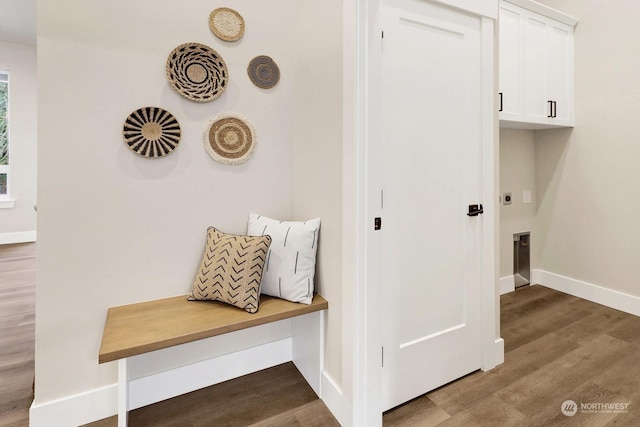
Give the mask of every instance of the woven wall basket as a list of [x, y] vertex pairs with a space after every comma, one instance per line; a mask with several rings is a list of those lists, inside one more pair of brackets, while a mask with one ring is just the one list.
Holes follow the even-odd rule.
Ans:
[[179, 124], [175, 117], [169, 112], [161, 108], [153, 107], [143, 107], [133, 112], [126, 118], [123, 128], [123, 135], [125, 144], [138, 155], [149, 158], [154, 158], [163, 157], [171, 153], [178, 146], [181, 136], [181, 129]]
[[204, 131], [203, 140], [205, 149], [212, 158], [220, 163], [232, 165], [245, 163], [254, 151], [256, 146], [256, 136], [253, 126], [243, 117], [237, 114], [220, 114], [213, 119]]
[[280, 78], [280, 69], [271, 57], [262, 55], [263, 56], [258, 56], [251, 60], [248, 66], [247, 70], [250, 80], [257, 86], [264, 89], [268, 89], [274, 87], [278, 82]]
[[224, 7], [222, 8], [217, 8], [210, 13], [209, 20], [209, 26], [212, 32], [219, 38], [225, 41], [237, 41], [243, 36], [245, 27], [244, 19], [236, 10]]
[[199, 102], [211, 102], [221, 96], [227, 86], [229, 77], [226, 64], [220, 55], [210, 47], [199, 43], [186, 43], [175, 48], [168, 57], [166, 64], [166, 73], [168, 81], [178, 93], [191, 100]]

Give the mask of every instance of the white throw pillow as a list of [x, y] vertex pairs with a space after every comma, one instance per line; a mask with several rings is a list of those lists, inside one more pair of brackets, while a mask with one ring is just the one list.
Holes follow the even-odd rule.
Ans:
[[260, 293], [300, 303], [311, 304], [313, 298], [315, 266], [318, 239], [321, 220], [317, 219], [308, 220], [303, 222], [281, 221], [250, 212], [247, 234], [251, 236], [271, 236], [272, 242], [268, 251], [263, 273]]

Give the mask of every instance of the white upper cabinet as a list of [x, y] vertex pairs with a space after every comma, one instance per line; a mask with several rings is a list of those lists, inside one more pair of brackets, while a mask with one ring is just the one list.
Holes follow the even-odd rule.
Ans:
[[499, 22], [499, 72], [500, 120], [524, 121], [524, 96], [524, 69], [523, 28], [521, 21], [521, 14], [519, 10], [512, 10], [507, 7], [503, 7], [501, 2]]
[[572, 127], [574, 123], [573, 104], [573, 54], [574, 28], [576, 19], [535, 2], [527, 0], [511, 0], [500, 2], [499, 25], [499, 58], [500, 126], [525, 129], [540, 129], [558, 127]]

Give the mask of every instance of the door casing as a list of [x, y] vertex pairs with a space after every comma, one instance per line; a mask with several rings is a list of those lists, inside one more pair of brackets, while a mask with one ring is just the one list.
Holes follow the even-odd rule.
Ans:
[[[382, 374], [380, 360], [381, 336], [375, 332], [381, 329], [380, 302], [377, 294], [367, 289], [367, 234], [374, 218], [367, 218], [368, 191], [366, 157], [369, 131], [371, 127], [369, 106], [370, 96], [376, 88], [370, 76], [375, 72], [375, 50], [381, 31], [377, 18], [379, 1], [355, 0], [355, 4], [345, 5], [345, 43], [354, 42], [344, 52], [355, 52], [355, 61], [345, 60], [345, 85], [352, 85], [354, 89], [345, 92], [345, 119], [353, 121], [345, 129], [345, 139], [353, 138], [353, 143], [346, 143], [345, 179], [352, 178], [354, 182], [345, 184], [345, 193], [355, 194], [354, 202], [345, 206], [345, 227], [354, 227], [346, 233], [353, 235], [353, 241], [345, 245], [345, 261], [354, 267], [345, 277], [351, 286], [345, 286], [345, 307], [344, 318], [348, 323], [345, 330], [344, 383], [345, 392], [341, 422], [346, 426], [382, 426], [382, 416], [379, 394]], [[463, 12], [481, 16], [483, 77], [482, 82], [482, 201], [484, 207], [481, 256], [482, 260], [482, 302], [483, 320], [482, 341], [483, 353], [482, 370], [490, 370], [504, 360], [503, 340], [499, 337], [499, 296], [497, 288], [498, 255], [498, 177], [497, 111], [498, 107], [496, 65], [496, 23], [498, 8], [497, 0], [473, 0]], [[463, 0], [433, 2], [460, 8]]]

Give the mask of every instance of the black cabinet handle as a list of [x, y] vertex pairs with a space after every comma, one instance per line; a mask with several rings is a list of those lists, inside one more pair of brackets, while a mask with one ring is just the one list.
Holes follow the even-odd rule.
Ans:
[[549, 105], [549, 115], [546, 117], [551, 118], [556, 118], [557, 116], [557, 102], [555, 101], [550, 100], [548, 101], [547, 101]]
[[499, 112], [502, 112], [503, 110], [503, 93], [501, 92], [499, 92]]

